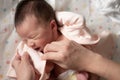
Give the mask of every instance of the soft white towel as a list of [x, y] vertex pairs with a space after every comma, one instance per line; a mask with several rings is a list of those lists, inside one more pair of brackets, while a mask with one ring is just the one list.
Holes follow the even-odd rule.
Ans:
[[[28, 52], [28, 53], [30, 56], [33, 62], [33, 64], [36, 69], [41, 75], [40, 79], [38, 80], [46, 80], [49, 76], [49, 74], [45, 73], [46, 60], [45, 62], [45, 60], [41, 60], [40, 55], [41, 57], [42, 53], [34, 50], [33, 49], [29, 47], [25, 44], [22, 42], [20, 42], [17, 48], [17, 50], [20, 55], [21, 56], [22, 56], [24, 52]], [[7, 74], [8, 74], [9, 78], [10, 77], [16, 78], [16, 74], [14, 69], [13, 69], [11, 65], [10, 68]]]

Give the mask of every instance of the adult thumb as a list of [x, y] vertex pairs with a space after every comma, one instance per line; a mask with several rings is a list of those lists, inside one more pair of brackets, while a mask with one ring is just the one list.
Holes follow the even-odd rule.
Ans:
[[12, 67], [15, 69], [18, 67], [21, 61], [21, 56], [17, 53], [14, 58], [12, 62]]
[[27, 52], [26, 52], [22, 55], [21, 59], [22, 61], [28, 64], [32, 64], [33, 66], [33, 64], [32, 60]]

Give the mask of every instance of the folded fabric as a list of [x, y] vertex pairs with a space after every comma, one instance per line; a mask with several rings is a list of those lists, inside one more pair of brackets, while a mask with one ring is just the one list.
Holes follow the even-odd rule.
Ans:
[[[25, 44], [22, 42], [20, 42], [17, 48], [17, 50], [20, 55], [21, 56], [22, 56], [24, 52], [28, 52], [28, 53], [30, 56], [33, 62], [33, 64], [36, 69], [41, 75], [40, 79], [38, 80], [46, 80], [49, 76], [49, 74], [45, 73], [46, 60], [45, 62], [45, 60], [41, 60], [40, 55], [41, 57], [42, 53], [34, 50], [33, 49], [29, 47]], [[10, 66], [9, 70], [7, 74], [9, 77], [16, 78], [16, 74], [15, 71], [11, 65]], [[14, 58], [13, 57], [13, 59], [14, 59]]]
[[72, 40], [80, 44], [83, 44], [85, 45], [92, 44], [90, 45], [98, 43], [100, 39], [100, 37], [98, 35], [94, 34], [94, 35], [90, 33], [89, 29], [86, 27], [84, 18], [83, 17], [83, 16], [72, 12], [68, 12], [62, 11], [64, 12], [57, 12], [57, 18], [60, 23], [63, 24], [63, 27], [59, 28], [60, 31], [64, 36], [70, 40]]

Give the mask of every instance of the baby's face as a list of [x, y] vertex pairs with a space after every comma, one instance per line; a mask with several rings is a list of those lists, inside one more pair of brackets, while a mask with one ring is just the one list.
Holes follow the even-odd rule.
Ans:
[[50, 27], [52, 26], [48, 23], [44, 24], [42, 22], [40, 23], [39, 24], [34, 16], [29, 16], [27, 17], [26, 17], [24, 21], [19, 26], [18, 25], [16, 29], [18, 33], [23, 40], [28, 46], [33, 48], [34, 49], [38, 51], [43, 51], [44, 48], [46, 44], [47, 44], [55, 40], [55, 32], [58, 31], [54, 29], [56, 28]]

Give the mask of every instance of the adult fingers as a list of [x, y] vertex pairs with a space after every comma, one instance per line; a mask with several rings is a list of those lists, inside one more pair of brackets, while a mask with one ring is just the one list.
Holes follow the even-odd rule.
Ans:
[[50, 51], [55, 52], [62, 50], [61, 49], [62, 47], [63, 49], [65, 45], [68, 46], [69, 45], [71, 41], [66, 38], [64, 39], [60, 39], [62, 40], [51, 42], [53, 43], [47, 44], [44, 48], [44, 53], [48, 52], [52, 52]]
[[14, 67], [16, 69], [19, 65], [21, 61], [21, 56], [17, 53], [15, 56], [15, 57], [12, 62], [13, 69]]
[[41, 59], [46, 60], [59, 61], [60, 59], [60, 55], [62, 55], [56, 52], [48, 52], [44, 54], [41, 56]]
[[28, 53], [26, 51], [21, 57], [21, 59], [22, 61], [27, 63], [31, 63], [32, 61]]
[[57, 47], [61, 46], [55, 42], [50, 43], [52, 44], [47, 44], [44, 48], [44, 53], [50, 52], [53, 51], [51, 52], [56, 52], [60, 49]]

